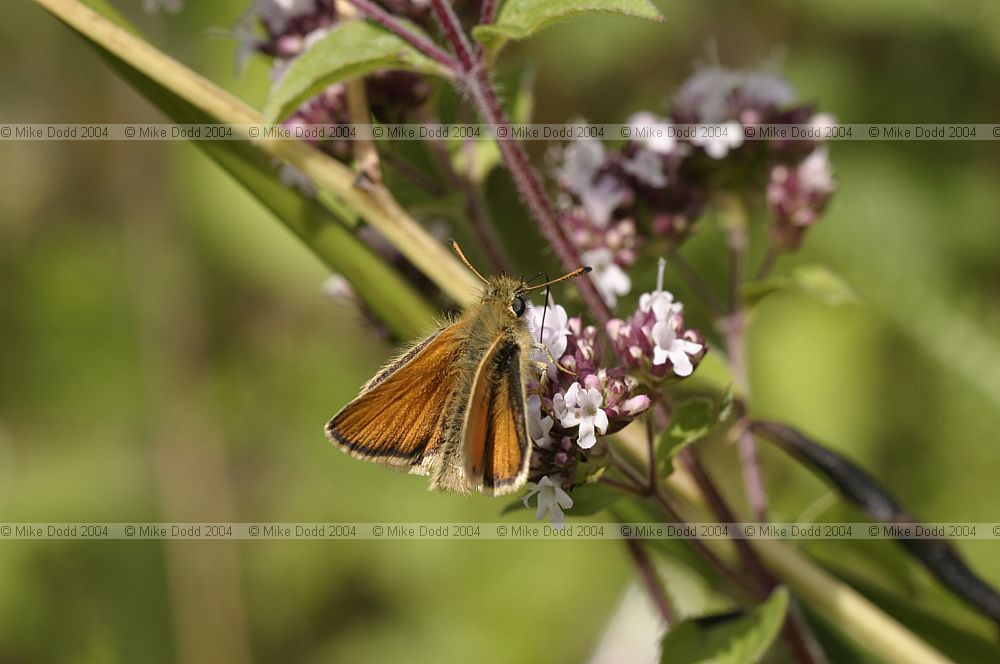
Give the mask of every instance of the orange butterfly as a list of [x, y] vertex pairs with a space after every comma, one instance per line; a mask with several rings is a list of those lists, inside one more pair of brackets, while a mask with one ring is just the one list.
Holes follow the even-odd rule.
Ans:
[[530, 288], [523, 280], [504, 276], [485, 278], [471, 265], [454, 239], [449, 243], [458, 256], [485, 284], [480, 302], [466, 310], [458, 320], [440, 328], [390, 362], [362, 387], [360, 395], [344, 407], [326, 426], [327, 437], [353, 456], [422, 475], [431, 474], [430, 488], [466, 493], [475, 488], [490, 496], [516, 492], [526, 481], [532, 443], [527, 431], [526, 382], [535, 364], [530, 358], [533, 343], [526, 321], [522, 318], [527, 306], [524, 294], [591, 271], [585, 266], [557, 279]]

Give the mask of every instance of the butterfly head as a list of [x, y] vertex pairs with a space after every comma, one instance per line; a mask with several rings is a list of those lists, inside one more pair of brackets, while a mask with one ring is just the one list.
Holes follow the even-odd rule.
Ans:
[[487, 304], [502, 308], [508, 316], [515, 319], [523, 316], [527, 309], [528, 298], [526, 294], [529, 289], [526, 283], [521, 279], [501, 275], [485, 279], [486, 285], [483, 292], [482, 299], [483, 304]]
[[556, 283], [590, 272], [590, 267], [584, 266], [555, 279], [547, 280], [543, 283], [530, 286], [521, 278], [515, 278], [503, 275], [488, 278], [479, 273], [468, 260], [455, 240], [448, 240], [451, 248], [472, 272], [484, 282], [486, 286], [483, 293], [482, 302], [486, 304], [503, 307], [509, 317], [516, 319], [520, 317], [527, 311], [528, 292], [548, 287]]

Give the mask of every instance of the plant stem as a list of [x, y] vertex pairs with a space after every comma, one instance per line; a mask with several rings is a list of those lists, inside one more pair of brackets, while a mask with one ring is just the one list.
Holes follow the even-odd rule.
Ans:
[[670, 261], [695, 294], [702, 302], [710, 313], [717, 319], [723, 318], [726, 314], [726, 308], [713, 290], [700, 276], [681, 253], [677, 249], [670, 251]]
[[[711, 511], [720, 523], [735, 523], [739, 522], [703, 467], [695, 452], [690, 447], [682, 450], [678, 453], [678, 457], [695, 481], [706, 500]], [[747, 540], [740, 538], [733, 538], [733, 543], [747, 572], [756, 580], [758, 589], [766, 595], [776, 584], [771, 574], [755, 554]]]
[[[489, 25], [493, 23], [496, 17], [496, 10], [497, 0], [484, 0], [481, 11], [479, 25]], [[485, 50], [482, 43], [477, 43], [475, 55], [476, 59], [480, 61], [484, 59]]]
[[458, 62], [438, 46], [424, 36], [414, 32], [396, 18], [370, 0], [347, 0], [356, 7], [359, 13], [381, 25], [406, 41], [420, 52], [455, 72], [460, 71]]
[[648, 471], [648, 490], [651, 495], [658, 490], [658, 466], [656, 456], [656, 442], [655, 433], [653, 425], [653, 410], [648, 410], [646, 417], [647, 461], [649, 466]]
[[[382, 182], [381, 166], [378, 152], [374, 142], [370, 137], [356, 137], [352, 144], [355, 167], [363, 179], [363, 185], [378, 184]], [[372, 117], [367, 95], [364, 78], [354, 78], [345, 83], [348, 113], [352, 125], [357, 126], [367, 125], [371, 123]], [[355, 7], [346, 0], [336, 0], [336, 11], [346, 20], [357, 19], [358, 13]]]
[[[510, 123], [490, 82], [488, 72], [475, 57], [467, 38], [450, 4], [444, 0], [432, 0], [432, 7], [445, 35], [458, 57], [464, 71], [458, 79], [470, 96], [480, 115], [491, 127], [497, 136], [500, 152], [523, 201], [565, 270], [570, 271], [580, 266], [581, 262], [578, 252], [560, 228], [557, 217], [540, 178], [532, 166], [523, 145], [511, 136]], [[602, 327], [614, 316], [590, 278], [575, 280], [582, 296], [592, 315]]]
[[769, 245], [766, 251], [765, 255], [759, 268], [755, 275], [755, 280], [762, 280], [768, 276], [775, 266], [780, 254], [775, 250], [773, 246]]
[[676, 614], [667, 596], [655, 567], [644, 547], [637, 540], [625, 537], [624, 542], [634, 561], [648, 593], [652, 601], [659, 611], [664, 621], [668, 626], [676, 623]]
[[[496, 271], [508, 274], [513, 273], [513, 267], [504, 250], [503, 245], [492, 223], [479, 186], [470, 173], [464, 175], [457, 172], [453, 165], [451, 156], [442, 140], [433, 136], [429, 141], [430, 152], [443, 176], [453, 188], [462, 191], [466, 199], [466, 210], [471, 225], [492, 264]], [[436, 123], [437, 119], [425, 115], [421, 120], [428, 123]], [[470, 172], [474, 167], [474, 160], [470, 154], [468, 160]], [[462, 148], [473, 144], [466, 142]]]
[[[745, 403], [750, 399], [750, 386], [745, 355], [746, 343], [745, 335], [747, 315], [742, 305], [741, 291], [748, 238], [745, 203], [737, 196], [733, 195], [719, 198], [720, 219], [727, 236], [730, 252], [729, 316], [717, 321], [726, 341], [727, 355], [737, 394], [737, 405], [745, 413]], [[760, 522], [767, 521], [767, 496], [757, 447], [751, 433], [744, 427], [737, 440], [745, 488], [755, 519]]]

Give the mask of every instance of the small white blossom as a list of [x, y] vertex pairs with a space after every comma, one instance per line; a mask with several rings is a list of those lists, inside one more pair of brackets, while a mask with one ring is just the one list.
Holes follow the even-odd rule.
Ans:
[[654, 351], [653, 366], [662, 365], [669, 359], [672, 364], [673, 371], [677, 376], [684, 377], [690, 375], [693, 371], [693, 366], [689, 356], [694, 355], [702, 350], [702, 345], [685, 339], [677, 334], [676, 318], [671, 317], [663, 320], [659, 320], [653, 327], [651, 334], [654, 345]]
[[316, 9], [314, 0], [258, 0], [254, 6], [254, 11], [268, 26], [272, 33], [279, 34], [283, 32], [288, 22], [296, 17], [312, 13]]
[[607, 227], [615, 210], [629, 199], [630, 192], [617, 178], [606, 174], [598, 182], [579, 191], [578, 195], [590, 222], [595, 226], [601, 228]]
[[160, 8], [164, 9], [167, 13], [175, 14], [180, 12], [183, 8], [184, 4], [183, 0], [143, 0], [143, 7], [145, 12], [149, 14], [154, 14], [158, 12]]
[[730, 150], [741, 146], [744, 138], [742, 125], [737, 122], [731, 121], [720, 124], [704, 124], [698, 126], [696, 136], [691, 139], [692, 143], [703, 148], [708, 155], [714, 159], [723, 159]]
[[630, 292], [632, 284], [628, 274], [613, 260], [614, 256], [611, 250], [605, 247], [600, 247], [583, 253], [581, 257], [585, 264], [591, 266], [592, 270], [589, 275], [602, 297], [609, 306], [614, 306], [617, 302], [617, 298]]
[[595, 388], [583, 388], [579, 382], [574, 382], [567, 390], [565, 395], [557, 393], [553, 399], [553, 409], [555, 414], [559, 419], [560, 425], [567, 428], [578, 426], [578, 443], [581, 448], [588, 449], [596, 445], [596, 432], [605, 433], [609, 424], [609, 419], [606, 413], [601, 407], [603, 403], [603, 395]]
[[665, 320], [670, 316], [683, 313], [683, 304], [675, 299], [672, 293], [663, 289], [666, 266], [666, 258], [660, 257], [658, 261], [656, 288], [653, 292], [641, 294], [639, 300], [639, 310], [643, 313], [653, 312], [656, 321]]
[[522, 498], [523, 504], [527, 507], [529, 498], [537, 495], [537, 501], [536, 520], [541, 520], [548, 514], [552, 525], [561, 529], [565, 524], [564, 509], [569, 509], [573, 504], [572, 498], [561, 488], [558, 476], [553, 475], [542, 478], [537, 484], [532, 482], [527, 484], [529, 491]]
[[542, 417], [541, 404], [541, 398], [537, 395], [532, 395], [528, 397], [527, 405], [528, 415], [528, 433], [535, 445], [544, 449], [550, 449], [555, 442], [550, 433], [554, 423], [553, 419], [547, 415]]
[[643, 183], [651, 187], [658, 188], [666, 187], [668, 180], [663, 171], [663, 163], [660, 157], [651, 149], [642, 148], [637, 151], [633, 157], [623, 161], [622, 166], [625, 171]]
[[818, 113], [810, 118], [809, 123], [812, 127], [819, 131], [819, 135], [825, 137], [829, 131], [839, 126], [835, 117], [835, 116], [829, 113]]
[[631, 116], [626, 122], [630, 129], [632, 139], [642, 143], [647, 149], [658, 155], [667, 155], [673, 153], [678, 148], [678, 144], [671, 131], [672, 124], [648, 112], [639, 112]]
[[821, 147], [814, 150], [797, 168], [797, 173], [801, 188], [811, 194], [831, 194], [836, 187], [832, 172], [832, 168], [826, 148]]
[[356, 303], [358, 302], [358, 296], [348, 281], [343, 275], [337, 274], [333, 274], [321, 284], [321, 294], [329, 299], [337, 301]]
[[279, 179], [281, 183], [288, 187], [299, 191], [307, 196], [314, 197], [317, 192], [311, 178], [303, 172], [292, 166], [285, 164], [281, 164], [279, 172]]
[[[529, 331], [534, 343], [541, 343], [545, 348], [532, 348], [531, 360], [544, 362], [548, 367], [550, 377], [554, 376], [557, 369], [552, 360], [558, 361], [565, 353], [567, 348], [567, 337], [570, 333], [567, 313], [564, 307], [557, 305], [550, 298], [548, 307], [537, 307], [529, 303], [525, 316]], [[544, 316], [544, 329], [541, 325]]]
[[555, 174], [561, 185], [571, 192], [581, 194], [591, 188], [595, 177], [599, 170], [604, 166], [606, 157], [604, 146], [600, 141], [593, 139], [583, 139], [571, 143], [562, 150], [560, 164], [555, 170]]

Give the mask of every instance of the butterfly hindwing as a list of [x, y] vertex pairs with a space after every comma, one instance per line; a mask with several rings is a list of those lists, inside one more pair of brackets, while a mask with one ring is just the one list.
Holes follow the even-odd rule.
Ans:
[[427, 474], [429, 461], [441, 446], [448, 404], [458, 378], [455, 368], [462, 351], [463, 329], [462, 323], [455, 323], [439, 330], [390, 363], [364, 386], [360, 395], [341, 410], [326, 426], [327, 437], [355, 457], [398, 467], [410, 467], [411, 472]]

